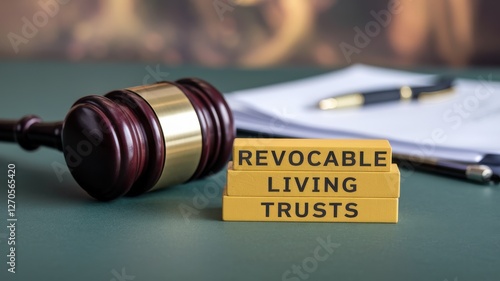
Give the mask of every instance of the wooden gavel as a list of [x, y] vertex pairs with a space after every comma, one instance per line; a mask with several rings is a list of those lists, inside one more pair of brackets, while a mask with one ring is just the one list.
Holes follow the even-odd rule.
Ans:
[[199, 79], [188, 78], [172, 82], [165, 82], [113, 91], [103, 96], [87, 96], [80, 99], [73, 105], [63, 122], [43, 123], [37, 116], [29, 115], [17, 121], [0, 121], [0, 141], [16, 142], [25, 150], [34, 150], [42, 145], [58, 149], [64, 152], [66, 162], [73, 177], [88, 194], [99, 200], [105, 201], [114, 199], [124, 195], [138, 195], [148, 191], [178, 184], [203, 177], [222, 169], [229, 159], [235, 134], [234, 120], [230, 109], [221, 93], [210, 84]]

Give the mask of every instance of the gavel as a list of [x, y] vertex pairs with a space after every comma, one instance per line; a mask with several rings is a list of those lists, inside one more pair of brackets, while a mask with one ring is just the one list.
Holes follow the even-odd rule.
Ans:
[[24, 150], [34, 150], [41, 146], [45, 146], [57, 149], [63, 152], [67, 166], [75, 180], [90, 196], [102, 201], [109, 201], [125, 195], [134, 196], [153, 190], [167, 187], [204, 177], [222, 169], [229, 159], [235, 134], [234, 120], [231, 111], [222, 94], [214, 87], [205, 81], [194, 78], [188, 78], [170, 82], [160, 82], [153, 84], [112, 91], [103, 96], [93, 95], [84, 97], [75, 102], [62, 122], [44, 123], [39, 117], [32, 115], [26, 116], [17, 121], [0, 121], [0, 141], [17, 142]]

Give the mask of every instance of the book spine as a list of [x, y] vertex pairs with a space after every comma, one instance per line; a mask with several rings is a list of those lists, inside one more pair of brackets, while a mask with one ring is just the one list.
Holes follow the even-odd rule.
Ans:
[[278, 170], [327, 171], [342, 171], [389, 172], [392, 160], [392, 151], [389, 142], [377, 140], [359, 140], [355, 141], [303, 139], [292, 140], [288, 139], [282, 140], [278, 139], [262, 141], [259, 139], [246, 139], [243, 141], [236, 138], [233, 148], [234, 170]]
[[400, 193], [400, 173], [397, 165], [392, 164], [390, 172], [337, 172], [323, 171], [319, 172], [313, 171], [242, 171], [232, 169], [230, 163], [227, 173], [227, 194], [230, 196], [277, 196], [292, 197], [296, 196], [309, 197], [361, 197], [384, 198], [398, 198]]
[[223, 200], [223, 221], [278, 221], [301, 222], [363, 222], [394, 223], [398, 222], [398, 198], [337, 198], [315, 197], [261, 197], [229, 196], [224, 193]]

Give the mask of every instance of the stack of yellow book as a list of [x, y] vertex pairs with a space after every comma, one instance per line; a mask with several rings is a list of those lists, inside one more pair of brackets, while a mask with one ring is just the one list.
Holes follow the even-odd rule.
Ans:
[[391, 163], [392, 150], [388, 140], [340, 140], [318, 139], [282, 139], [240, 138], [235, 140], [233, 150], [233, 162], [229, 164], [227, 174], [227, 185], [223, 195], [223, 221], [285, 221], [308, 222], [373, 222], [398, 223], [398, 201], [400, 193], [400, 174], [397, 165]]

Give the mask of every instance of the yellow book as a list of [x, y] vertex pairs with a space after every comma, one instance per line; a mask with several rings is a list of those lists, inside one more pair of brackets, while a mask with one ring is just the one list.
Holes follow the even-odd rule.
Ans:
[[227, 173], [227, 194], [230, 196], [275, 196], [326, 197], [357, 197], [399, 198], [400, 192], [400, 173], [396, 164], [392, 164], [390, 172], [343, 172], [321, 171], [254, 171], [234, 170], [230, 162]]
[[279, 222], [283, 221], [294, 222], [365, 222], [398, 223], [398, 198], [339, 198], [317, 197], [255, 197], [229, 196], [225, 193], [223, 196], [223, 221], [272, 221]]
[[276, 139], [254, 138], [236, 138], [233, 147], [234, 170], [294, 170], [335, 171], [342, 171], [389, 172], [392, 160], [392, 150], [388, 140], [350, 140], [328, 139]]

